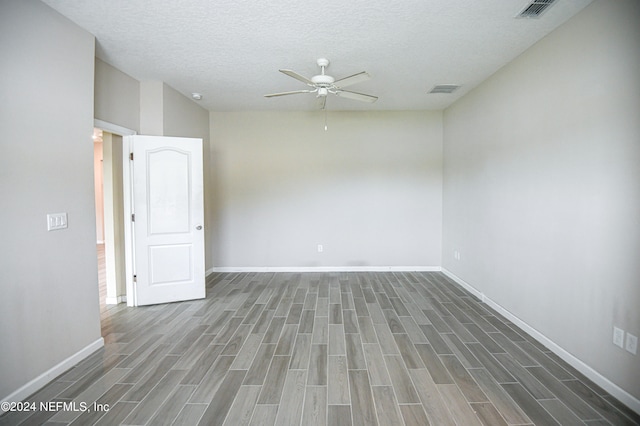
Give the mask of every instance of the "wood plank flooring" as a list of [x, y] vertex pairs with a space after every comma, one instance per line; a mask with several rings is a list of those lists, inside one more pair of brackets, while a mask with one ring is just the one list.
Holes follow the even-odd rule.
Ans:
[[108, 405], [109, 410], [8, 413], [0, 418], [0, 425], [66, 424], [77, 425], [369, 425], [627, 425], [640, 424], [640, 418], [522, 331], [438, 272], [370, 273], [216, 273], [208, 277], [206, 300], [133, 308], [122, 305], [102, 307], [102, 331], [107, 345], [27, 399], [31, 400]]

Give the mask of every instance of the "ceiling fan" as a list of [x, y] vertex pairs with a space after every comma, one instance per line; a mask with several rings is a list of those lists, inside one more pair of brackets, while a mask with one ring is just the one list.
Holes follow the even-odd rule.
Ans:
[[302, 82], [311, 87], [310, 89], [283, 92], [264, 95], [266, 98], [305, 93], [315, 93], [321, 110], [325, 108], [327, 95], [330, 93], [342, 97], [355, 100], [372, 103], [376, 101], [378, 97], [342, 89], [346, 87], [361, 82], [365, 81], [371, 78], [367, 72], [362, 72], [337, 80], [333, 77], [325, 74], [325, 69], [329, 64], [329, 60], [325, 58], [321, 58], [317, 60], [317, 64], [321, 69], [321, 74], [313, 76], [309, 79], [293, 71], [285, 69], [280, 69], [279, 71]]

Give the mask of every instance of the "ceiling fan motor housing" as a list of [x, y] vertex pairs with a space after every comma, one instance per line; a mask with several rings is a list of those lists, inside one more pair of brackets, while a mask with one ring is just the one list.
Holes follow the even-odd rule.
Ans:
[[332, 76], [326, 75], [322, 74], [324, 75], [317, 75], [312, 77], [311, 80], [314, 84], [315, 86], [320, 87], [328, 87], [332, 86], [335, 81], [335, 80]]

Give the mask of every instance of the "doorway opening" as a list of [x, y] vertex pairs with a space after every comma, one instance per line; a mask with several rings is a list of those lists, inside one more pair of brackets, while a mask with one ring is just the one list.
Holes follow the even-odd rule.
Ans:
[[134, 131], [95, 119], [95, 127], [93, 136], [94, 152], [94, 178], [96, 201], [96, 247], [98, 270], [99, 300], [101, 312], [107, 311], [119, 304], [126, 301], [126, 277], [124, 241], [124, 227], [123, 156], [123, 135], [136, 134]]
[[103, 131], [98, 128], [94, 128], [93, 136], [94, 156], [94, 184], [95, 202], [96, 224], [96, 245], [98, 272], [99, 298], [101, 310], [106, 304], [106, 297], [107, 293], [106, 280], [105, 248], [104, 233], [104, 184], [103, 161]]

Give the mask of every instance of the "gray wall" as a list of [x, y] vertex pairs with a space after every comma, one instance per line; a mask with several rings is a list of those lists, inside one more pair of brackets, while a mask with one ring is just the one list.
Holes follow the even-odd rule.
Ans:
[[[24, 385], [74, 354], [101, 339], [100, 329], [96, 256], [92, 134], [93, 126], [94, 37], [93, 37], [37, 0], [0, 2], [0, 100], [0, 130], [0, 195], [3, 207], [0, 212], [0, 287], [2, 291], [0, 304], [0, 398], [10, 395]], [[47, 232], [46, 214], [68, 212], [69, 229]]]
[[[640, 50], [640, 1], [596, 1], [444, 112], [444, 191], [443, 266], [626, 391], [640, 399], [640, 358], [612, 345], [612, 327], [616, 325], [640, 337]], [[454, 250], [460, 251], [460, 260], [453, 260]]]
[[[314, 267], [439, 266], [441, 261], [442, 133], [442, 112], [328, 112], [328, 131], [324, 131], [324, 115], [319, 112], [211, 112], [211, 186], [213, 201], [211, 232], [213, 265], [219, 267]], [[317, 244], [324, 245], [324, 253], [317, 253]]]
[[95, 87], [94, 118], [140, 132], [140, 82], [107, 63], [95, 57]]

